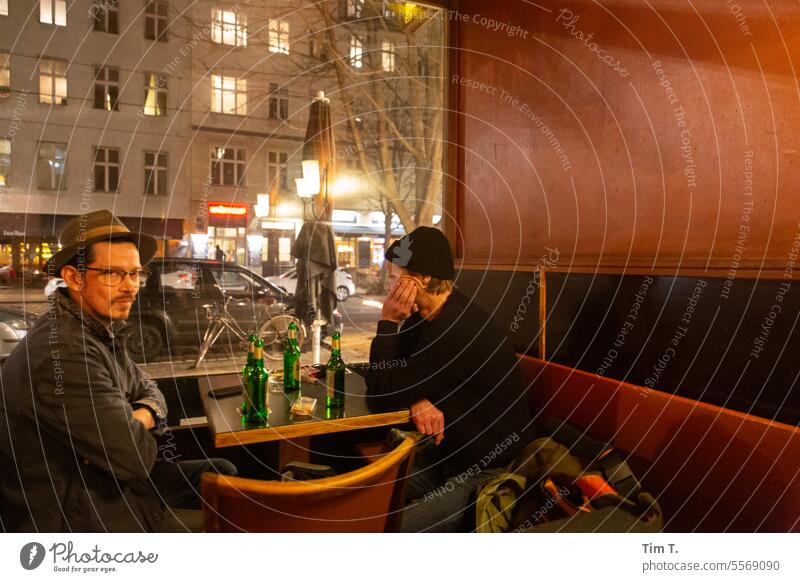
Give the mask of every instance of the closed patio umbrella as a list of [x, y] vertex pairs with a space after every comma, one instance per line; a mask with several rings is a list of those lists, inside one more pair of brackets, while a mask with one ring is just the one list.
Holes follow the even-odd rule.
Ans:
[[[329, 102], [320, 91], [311, 104], [303, 152], [304, 170], [304, 180], [311, 180], [319, 184], [318, 195], [310, 205], [312, 217], [304, 216], [305, 222], [293, 246], [293, 255], [297, 262], [297, 287], [295, 293], [298, 317], [308, 325], [319, 327], [324, 324], [333, 322], [333, 312], [336, 306], [336, 292], [335, 276], [337, 265], [336, 251], [333, 232], [330, 223], [333, 207], [332, 201], [327, 194], [333, 179], [335, 151]], [[312, 333], [314, 363], [319, 363], [319, 335]], [[308, 176], [306, 162], [314, 159], [318, 164], [310, 164], [317, 176]]]

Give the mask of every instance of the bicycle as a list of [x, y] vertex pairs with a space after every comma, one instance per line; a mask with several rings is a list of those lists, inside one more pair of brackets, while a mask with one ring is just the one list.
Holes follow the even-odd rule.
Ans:
[[[267, 309], [267, 320], [260, 324], [256, 334], [264, 341], [264, 356], [271, 360], [278, 360], [282, 358], [285, 342], [288, 335], [288, 325], [293, 322], [298, 326], [297, 338], [298, 345], [302, 346], [307, 335], [306, 328], [298, 318], [287, 314], [274, 315]], [[246, 347], [248, 334], [228, 311], [228, 304], [234, 297], [228, 296], [222, 305], [221, 309], [215, 304], [206, 306], [206, 315], [209, 323], [199, 347], [197, 358], [193, 367], [197, 368], [206, 356], [208, 351], [226, 329], [241, 340], [242, 346]]]

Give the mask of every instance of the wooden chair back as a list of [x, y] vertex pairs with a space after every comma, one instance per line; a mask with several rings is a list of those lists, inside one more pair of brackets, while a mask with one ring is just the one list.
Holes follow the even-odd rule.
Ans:
[[355, 471], [332, 477], [307, 481], [265, 481], [207, 473], [202, 476], [201, 491], [203, 499], [205, 531], [212, 532], [373, 532], [396, 531], [404, 502], [406, 481], [413, 459], [415, 440], [408, 437], [391, 452], [379, 460]]

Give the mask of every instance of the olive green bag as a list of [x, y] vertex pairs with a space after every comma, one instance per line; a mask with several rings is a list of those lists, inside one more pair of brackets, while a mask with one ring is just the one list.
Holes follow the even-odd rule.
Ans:
[[572, 454], [568, 448], [549, 437], [533, 440], [511, 465], [508, 471], [483, 484], [476, 497], [476, 531], [483, 533], [553, 531], [587, 532], [592, 531], [615, 531], [658, 532], [664, 524], [660, 507], [652, 496], [644, 492], [625, 461], [609, 447], [590, 462], [585, 462]]

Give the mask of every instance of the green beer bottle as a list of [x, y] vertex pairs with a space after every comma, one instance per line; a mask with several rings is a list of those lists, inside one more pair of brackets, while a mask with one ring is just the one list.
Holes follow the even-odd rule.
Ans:
[[246, 418], [247, 422], [258, 423], [264, 423], [267, 417], [266, 400], [266, 388], [268, 376], [264, 363], [263, 350], [263, 341], [259, 339], [254, 342], [253, 366], [250, 372], [247, 384], [247, 399]]
[[283, 357], [284, 381], [284, 387], [285, 393], [299, 389], [301, 384], [300, 367], [300, 349], [297, 343], [297, 333], [298, 329], [296, 323], [292, 322], [288, 324], [288, 337]]
[[331, 356], [326, 367], [326, 408], [340, 408], [344, 406], [345, 396], [344, 388], [345, 382], [345, 364], [341, 357], [341, 341], [339, 331], [334, 331], [332, 337], [332, 345]]
[[251, 371], [254, 364], [254, 344], [257, 338], [253, 333], [248, 336], [248, 348], [246, 361], [243, 367], [242, 374], [242, 381], [243, 391], [245, 394], [245, 399], [242, 406], [242, 411], [243, 415], [247, 415], [248, 404], [247, 395], [247, 387]]

